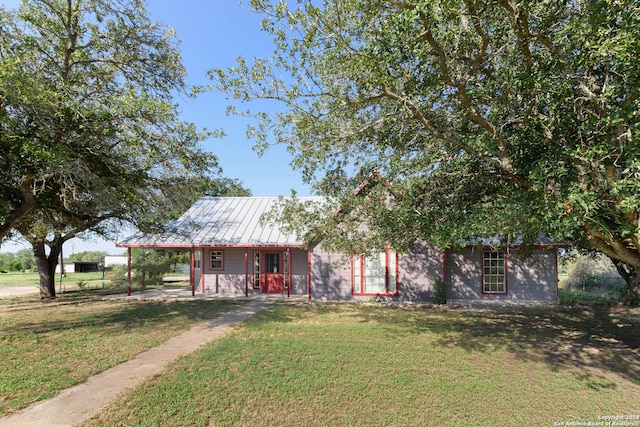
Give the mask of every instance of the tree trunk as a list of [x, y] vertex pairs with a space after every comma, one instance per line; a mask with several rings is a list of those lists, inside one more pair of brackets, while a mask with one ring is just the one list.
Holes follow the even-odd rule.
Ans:
[[633, 266], [612, 258], [611, 259], [621, 277], [625, 280], [626, 284], [625, 290], [622, 294], [622, 299], [625, 304], [632, 306], [636, 306], [640, 305], [640, 266]]
[[33, 250], [39, 275], [39, 291], [41, 299], [53, 299], [56, 297], [55, 288], [55, 269], [58, 263], [58, 257], [61, 249], [53, 245], [50, 248], [48, 257], [45, 250], [45, 245], [42, 241], [34, 245], [32, 241]]

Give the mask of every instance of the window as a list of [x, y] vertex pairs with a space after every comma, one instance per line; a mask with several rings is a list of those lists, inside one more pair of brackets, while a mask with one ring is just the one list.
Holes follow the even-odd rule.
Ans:
[[285, 289], [289, 289], [288, 277], [289, 275], [289, 253], [290, 252], [286, 251], [283, 254], [283, 263], [284, 283], [284, 287]]
[[255, 289], [259, 289], [260, 287], [260, 252], [258, 251], [254, 251], [253, 256], [253, 288]]
[[388, 248], [385, 252], [371, 256], [362, 256], [358, 257], [353, 260], [353, 295], [378, 295], [382, 294], [389, 295], [393, 295], [397, 293], [397, 283], [398, 279], [397, 262], [397, 251]]
[[504, 252], [485, 251], [483, 254], [483, 293], [506, 294], [506, 260]]
[[201, 267], [201, 258], [202, 254], [200, 250], [195, 250], [194, 253], [194, 269], [200, 269]]
[[223, 269], [223, 251], [212, 251], [210, 252], [211, 256], [211, 262], [210, 266], [212, 270], [219, 270]]
[[280, 253], [266, 253], [265, 256], [265, 272], [270, 273], [275, 273], [273, 274], [281, 273], [280, 268]]

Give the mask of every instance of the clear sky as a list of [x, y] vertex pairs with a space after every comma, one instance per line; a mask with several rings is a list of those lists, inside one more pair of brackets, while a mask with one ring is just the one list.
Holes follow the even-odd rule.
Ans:
[[[254, 13], [246, 6], [247, 0], [241, 5], [239, 0], [149, 0], [149, 12], [153, 20], [162, 22], [175, 30], [182, 43], [180, 47], [188, 74], [188, 85], [203, 85], [209, 83], [206, 72], [215, 67], [225, 68], [235, 65], [236, 58], [241, 55], [246, 59], [269, 56], [273, 50], [269, 35], [260, 30], [262, 17]], [[257, 196], [269, 196], [288, 195], [293, 188], [302, 196], [310, 195], [310, 188], [303, 184], [300, 175], [290, 169], [291, 156], [280, 146], [273, 147], [260, 158], [252, 149], [253, 141], [247, 140], [245, 133], [247, 119], [227, 116], [225, 110], [230, 101], [221, 93], [204, 93], [193, 99], [183, 98], [175, 100], [181, 105], [181, 119], [209, 129], [222, 129], [228, 135], [222, 139], [212, 139], [204, 143], [205, 149], [216, 155], [223, 170], [223, 176], [238, 179]], [[114, 254], [122, 253], [123, 249], [114, 247], [116, 243], [93, 239], [85, 241], [73, 238], [64, 248], [65, 253], [99, 250]], [[25, 243], [1, 245], [0, 252], [13, 252], [29, 246]], [[19, 0], [0, 0], [8, 8], [17, 7]]]

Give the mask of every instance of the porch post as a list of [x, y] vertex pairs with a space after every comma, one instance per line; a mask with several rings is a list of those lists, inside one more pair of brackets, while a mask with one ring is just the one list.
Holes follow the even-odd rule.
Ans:
[[195, 296], [195, 248], [192, 247], [190, 253], [190, 283], [192, 292], [192, 296]]
[[291, 273], [292, 269], [292, 263], [290, 247], [286, 249], [287, 255], [287, 261], [288, 259], [287, 266], [287, 272], [285, 272], [287, 275], [287, 281], [288, 285], [287, 290], [287, 297], [290, 298], [290, 290], [292, 286], [292, 277]]
[[245, 296], [248, 297], [248, 291], [249, 275], [248, 252], [248, 248], [249, 247], [245, 248]]
[[127, 251], [127, 281], [130, 285], [131, 283], [131, 247], [129, 247]]

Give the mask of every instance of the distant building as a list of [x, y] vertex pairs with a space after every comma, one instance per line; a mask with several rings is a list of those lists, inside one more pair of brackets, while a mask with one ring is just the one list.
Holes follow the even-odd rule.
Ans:
[[[102, 270], [101, 262], [97, 261], [93, 262], [93, 261], [88, 262], [84, 261], [80, 262], [80, 261], [75, 262], [71, 261], [64, 261], [64, 274], [73, 273], [79, 273], [98, 272]], [[61, 265], [59, 263], [56, 267], [56, 274], [60, 274]]]
[[109, 267], [116, 265], [127, 265], [127, 257], [125, 256], [105, 256], [104, 264], [104, 268]]

